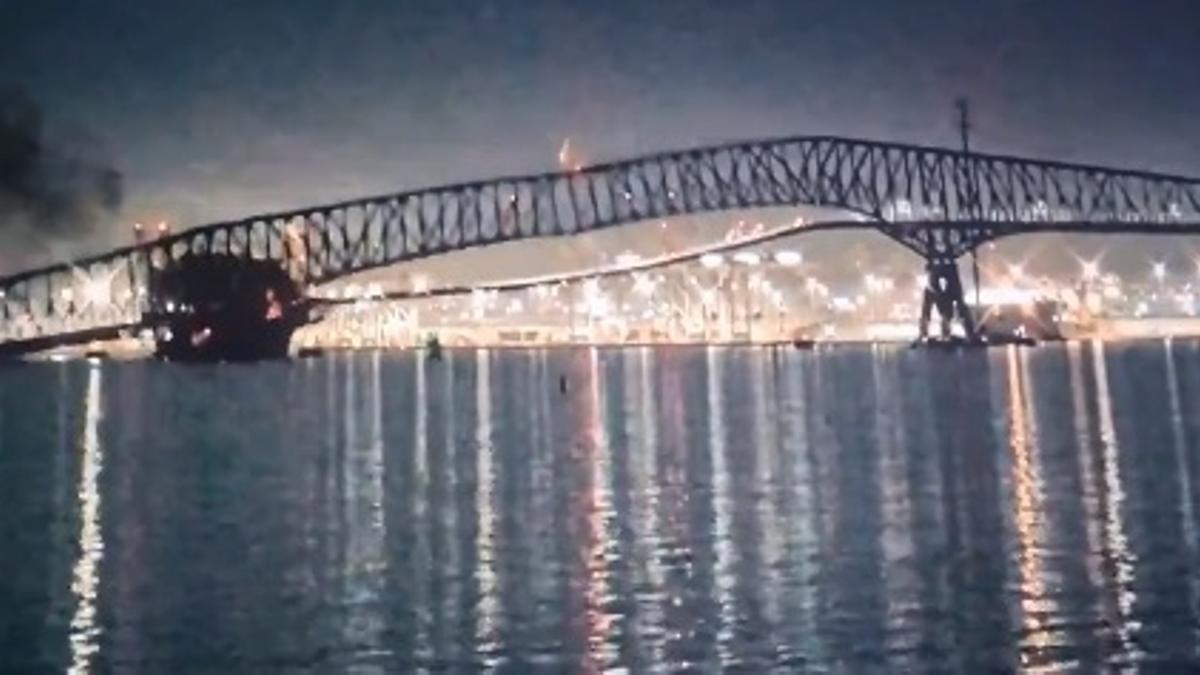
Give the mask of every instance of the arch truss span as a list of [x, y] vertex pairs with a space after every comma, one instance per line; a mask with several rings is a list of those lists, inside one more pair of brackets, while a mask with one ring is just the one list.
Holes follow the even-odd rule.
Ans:
[[876, 228], [923, 256], [931, 271], [949, 274], [950, 263], [987, 240], [1023, 232], [1054, 231], [1173, 233], [1200, 233], [1200, 180], [1167, 174], [974, 153], [931, 147], [822, 136], [749, 141], [654, 154], [567, 171], [506, 177], [395, 193], [212, 224], [82, 260], [0, 279], [0, 335], [18, 321], [18, 333], [57, 325], [65, 311], [73, 323], [86, 323], [81, 303], [66, 301], [60, 285], [73, 279], [71, 269], [118, 268], [125, 285], [115, 291], [130, 310], [162, 314], [164, 299], [153, 294], [153, 278], [186, 258], [199, 256], [276, 261], [300, 288], [332, 281], [343, 276], [419, 258], [502, 242], [550, 236], [569, 236], [634, 222], [713, 211], [795, 206], [837, 208], [857, 215], [863, 228]]
[[[435, 254], [519, 239], [571, 235], [634, 222], [705, 212], [772, 207], [803, 206], [837, 208], [859, 215], [867, 228], [874, 222], [955, 223], [953, 228], [914, 226], [910, 232], [884, 231], [924, 257], [958, 257], [985, 241], [1013, 233], [1094, 225], [1151, 227], [1159, 231], [1200, 223], [1200, 180], [1165, 175], [960, 152], [943, 149], [836, 138], [798, 138], [727, 145], [659, 154], [564, 172], [508, 178], [420, 190], [256, 219], [238, 225], [260, 233], [258, 248], [292, 266], [307, 285], [326, 282], [351, 273]], [[220, 227], [193, 235], [192, 250], [220, 249]]]

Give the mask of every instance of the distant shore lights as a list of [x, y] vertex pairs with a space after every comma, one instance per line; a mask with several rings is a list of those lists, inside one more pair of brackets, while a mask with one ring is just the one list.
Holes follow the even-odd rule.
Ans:
[[774, 259], [777, 264], [787, 267], [792, 267], [798, 265], [802, 262], [802, 256], [799, 252], [792, 250], [781, 250], [775, 252]]

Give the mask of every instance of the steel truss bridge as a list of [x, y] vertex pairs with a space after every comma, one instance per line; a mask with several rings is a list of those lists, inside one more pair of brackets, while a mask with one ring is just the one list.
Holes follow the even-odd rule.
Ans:
[[508, 241], [580, 234], [640, 221], [727, 210], [807, 206], [837, 209], [849, 215], [835, 226], [877, 230], [922, 256], [928, 275], [920, 328], [925, 336], [933, 309], [941, 317], [943, 335], [956, 320], [970, 336], [976, 330], [963, 295], [957, 261], [984, 243], [1005, 236], [1040, 232], [1200, 234], [1200, 179], [1157, 173], [836, 137], [799, 137], [734, 143], [654, 154], [566, 171], [506, 177], [396, 193], [206, 225], [134, 246], [0, 278], [0, 354], [23, 352], [113, 335], [122, 329], [149, 325], [172, 310], [151, 283], [156, 273], [201, 257], [275, 262], [302, 291], [357, 273], [425, 257]]

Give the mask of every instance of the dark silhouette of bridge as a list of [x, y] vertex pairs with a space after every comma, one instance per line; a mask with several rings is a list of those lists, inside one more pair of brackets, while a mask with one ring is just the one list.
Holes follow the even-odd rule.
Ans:
[[[829, 137], [799, 137], [736, 143], [654, 154], [567, 171], [498, 178], [378, 196], [206, 225], [141, 244], [0, 279], [0, 355], [91, 339], [136, 325], [192, 341], [230, 312], [290, 327], [306, 322], [310, 306], [305, 290], [352, 274], [430, 256], [508, 241], [579, 234], [639, 221], [712, 211], [804, 206], [838, 209], [849, 215], [828, 227], [876, 229], [923, 258], [928, 278], [923, 303], [920, 333], [926, 337], [934, 309], [940, 318], [943, 337], [957, 321], [968, 337], [977, 332], [963, 293], [957, 261], [988, 241], [1017, 234], [1042, 232], [1200, 234], [1200, 179], [1172, 175], [910, 145]], [[267, 262], [284, 275], [250, 274]]]

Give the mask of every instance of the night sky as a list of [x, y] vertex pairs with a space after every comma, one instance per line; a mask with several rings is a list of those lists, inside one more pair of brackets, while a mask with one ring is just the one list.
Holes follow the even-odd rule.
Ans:
[[123, 205], [100, 225], [97, 240], [115, 241], [133, 220], [168, 219], [182, 226], [353, 196], [553, 167], [560, 142], [567, 135], [589, 161], [715, 141], [792, 134], [833, 134], [938, 144], [956, 143], [952, 101], [963, 94], [972, 100], [978, 149], [1200, 174], [1200, 2], [1163, 0], [863, 0], [827, 2], [597, 0], [585, 2], [400, 0], [388, 2], [225, 2], [0, 0], [0, 82], [23, 88], [41, 108], [50, 131], [68, 129], [102, 149], [123, 175]]

